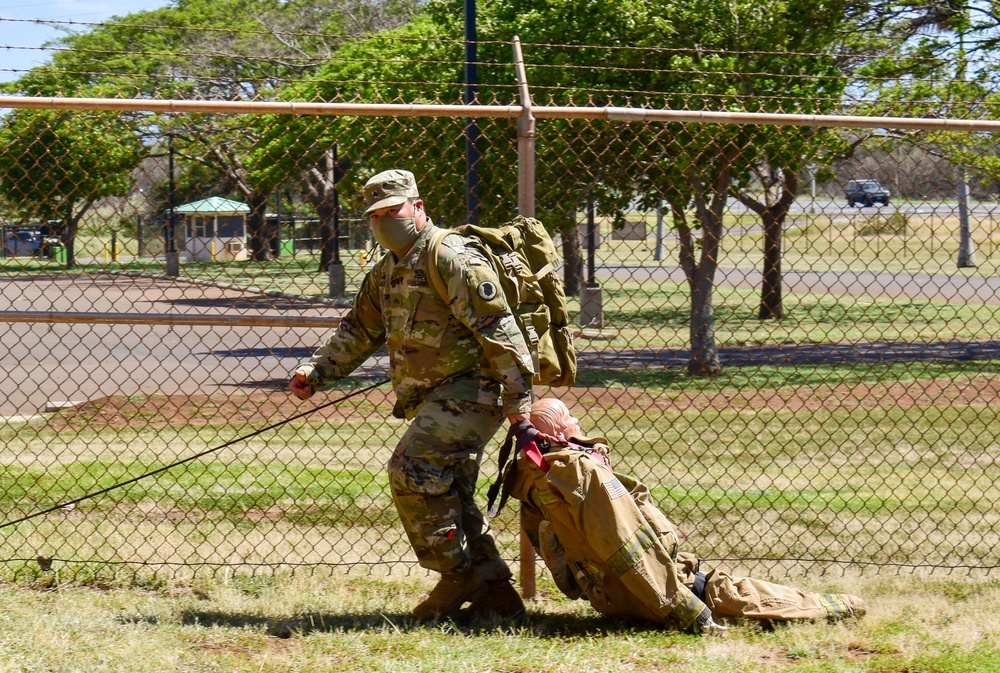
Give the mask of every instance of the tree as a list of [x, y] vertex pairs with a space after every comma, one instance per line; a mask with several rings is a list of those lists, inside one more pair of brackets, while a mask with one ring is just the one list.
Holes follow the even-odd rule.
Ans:
[[[849, 1], [667, 0], [644, 2], [506, 0], [492, 4], [487, 34], [491, 40], [509, 40], [515, 33], [531, 44], [533, 60], [551, 66], [531, 75], [533, 87], [550, 86], [563, 101], [586, 95], [585, 105], [615, 104], [636, 107], [746, 111], [823, 112], [838, 105], [845, 82], [834, 59], [845, 30], [845, 17], [867, 3]], [[551, 155], [544, 146], [542, 124], [538, 126], [539, 165], [549, 170], [547, 188], [569, 194], [570, 205], [581, 187], [593, 181], [592, 158], [610, 161], [599, 182], [606, 195], [600, 200], [605, 213], [620, 222], [636, 199], [649, 210], [668, 202], [681, 246], [679, 258], [691, 291], [691, 360], [687, 369], [694, 375], [715, 376], [722, 372], [715, 341], [712, 299], [727, 198], [731, 192], [742, 193], [755, 171], [766, 165], [788, 179], [788, 194], [794, 193], [791, 180], [824, 137], [809, 129], [778, 129], [695, 124], [623, 125], [608, 129], [592, 123], [575, 138], [571, 151], [557, 143]], [[786, 196], [760, 210], [767, 214], [768, 238], [773, 241], [780, 230]], [[455, 16], [455, 1], [440, 0], [438, 13]], [[559, 44], [582, 45], [571, 49], [543, 46]], [[781, 268], [772, 265], [767, 274], [770, 280]], [[777, 259], [772, 242], [768, 260]]]
[[[33, 95], [76, 95], [81, 88], [101, 84], [130, 96], [247, 100], [268, 100], [286, 80], [300, 78], [318, 67], [346, 37], [408, 21], [418, 0], [295, 0], [278, 4], [270, 0], [178, 0], [173, 6], [122, 16], [92, 32], [67, 36], [58, 44], [66, 50], [57, 52], [51, 66], [39, 68], [17, 83], [18, 90]], [[260, 261], [269, 258], [276, 233], [264, 217], [273, 191], [288, 176], [256, 171], [260, 126], [238, 116], [206, 115], [160, 116], [142, 116], [140, 135], [152, 138], [172, 137], [179, 162], [185, 171], [196, 165], [218, 174], [215, 184], [224, 185], [250, 206], [248, 223], [252, 256]]]
[[[362, 187], [367, 176], [393, 166], [410, 167], [416, 174], [422, 195], [435, 222], [450, 226], [462, 223], [465, 215], [464, 164], [464, 120], [447, 118], [375, 117], [261, 117], [262, 141], [256, 161], [263, 180], [272, 174], [299, 175], [312, 187], [306, 193], [324, 219], [324, 228], [332, 233], [332, 198], [335, 178], [341, 205], [354, 212], [363, 211]], [[343, 44], [336, 56], [305, 81], [284, 86], [277, 95], [284, 100], [381, 103], [455, 103], [461, 101], [462, 43], [443, 37], [441, 28], [425, 16], [407, 25]], [[481, 164], [484, 224], [510, 220], [516, 208], [516, 152], [506, 135], [492, 143]], [[513, 122], [503, 120], [482, 125], [485, 140], [513, 130]], [[337, 146], [339, 171], [330, 165], [331, 148]]]
[[144, 150], [139, 138], [112, 113], [104, 113], [21, 109], [8, 114], [0, 128], [0, 145], [5, 149], [0, 155], [0, 193], [22, 219], [56, 223], [56, 234], [67, 248], [66, 267], [75, 266], [75, 240], [81, 219], [98, 200], [109, 196], [126, 194], [132, 187], [131, 173], [141, 160]]

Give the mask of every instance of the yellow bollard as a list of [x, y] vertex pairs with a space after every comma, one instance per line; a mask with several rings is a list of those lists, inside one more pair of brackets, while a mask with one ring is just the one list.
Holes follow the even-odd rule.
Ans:
[[213, 240], [210, 245], [211, 257], [211, 261], [216, 261], [216, 252], [215, 243]]

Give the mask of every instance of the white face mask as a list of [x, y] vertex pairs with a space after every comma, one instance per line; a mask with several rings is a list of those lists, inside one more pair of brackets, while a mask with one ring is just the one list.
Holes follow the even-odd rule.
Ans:
[[414, 217], [376, 216], [370, 219], [373, 235], [377, 243], [383, 247], [396, 253], [400, 253], [406, 250], [415, 242], [419, 235]]

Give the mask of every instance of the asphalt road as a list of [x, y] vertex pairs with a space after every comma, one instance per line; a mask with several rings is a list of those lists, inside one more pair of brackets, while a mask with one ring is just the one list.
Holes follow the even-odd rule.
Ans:
[[[284, 387], [289, 372], [326, 338], [328, 329], [260, 327], [97, 325], [0, 322], [0, 418], [35, 414], [52, 402], [84, 400], [110, 394], [191, 394]], [[169, 280], [108, 275], [84, 281], [79, 278], [34, 279], [11, 276], [0, 278], [0, 305], [4, 311], [151, 313], [236, 316], [271, 315], [336, 317], [343, 311], [333, 306]], [[921, 298], [942, 301], [1000, 304], [1000, 278], [914, 274], [788, 271], [784, 275], [784, 288], [791, 292], [812, 292], [861, 297]], [[992, 357], [995, 353], [993, 340], [974, 344], [874, 344], [846, 353], [838, 347], [806, 353], [803, 349], [751, 352], [746, 349], [723, 349], [722, 358], [733, 365], [761, 358], [827, 358], [831, 361], [862, 360], [873, 358], [946, 358]], [[686, 361], [686, 351], [645, 352], [640, 350], [600, 355], [588, 353], [582, 357], [585, 366], [629, 367], [677, 365]], [[667, 266], [602, 266], [595, 269], [598, 279], [616, 278], [643, 282], [684, 281], [680, 268]], [[757, 289], [761, 282], [760, 271], [724, 268], [717, 272], [716, 285]], [[814, 207], [849, 216], [841, 202], [799, 203], [802, 210]], [[371, 377], [385, 374], [386, 358], [378, 355], [363, 366]], [[978, 217], [991, 214], [996, 204], [977, 204]], [[951, 208], [955, 206], [914, 206], [914, 208]]]
[[[86, 400], [105, 395], [164, 394], [229, 391], [272, 385], [284, 385], [290, 370], [322, 341], [329, 330], [313, 328], [105, 325], [0, 322], [0, 413], [0, 417], [35, 414], [53, 402]], [[258, 315], [337, 316], [341, 311], [333, 307], [174, 281], [102, 276], [87, 282], [83, 277], [48, 280], [11, 277], [0, 279], [0, 304], [10, 311], [66, 312], [71, 311], [144, 314], [250, 316]], [[253, 358], [238, 355], [251, 347]]]

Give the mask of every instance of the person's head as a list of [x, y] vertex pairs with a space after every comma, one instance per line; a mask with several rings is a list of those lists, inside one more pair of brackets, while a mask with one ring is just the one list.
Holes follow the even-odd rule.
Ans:
[[398, 169], [391, 169], [372, 176], [363, 187], [366, 205], [364, 216], [369, 218], [374, 238], [379, 245], [400, 255], [405, 254], [416, 240], [427, 219], [422, 200], [420, 199], [414, 175], [409, 171]]
[[553, 398], [544, 398], [536, 401], [532, 404], [530, 419], [533, 426], [541, 432], [557, 439], [566, 440], [575, 437], [583, 437], [578, 419], [573, 417], [567, 406], [560, 400]]

